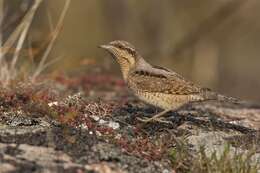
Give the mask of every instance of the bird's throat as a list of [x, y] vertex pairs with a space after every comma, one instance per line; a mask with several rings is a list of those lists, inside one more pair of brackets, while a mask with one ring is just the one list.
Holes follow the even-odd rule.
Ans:
[[127, 60], [117, 58], [117, 62], [119, 63], [122, 74], [125, 81], [126, 81], [130, 70], [130, 66], [128, 62], [127, 61]]

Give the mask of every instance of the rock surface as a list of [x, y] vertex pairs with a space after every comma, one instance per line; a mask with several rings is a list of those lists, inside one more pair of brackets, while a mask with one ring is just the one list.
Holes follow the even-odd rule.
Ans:
[[[0, 99], [0, 167], [1, 173], [18, 172], [34, 173], [47, 172], [74, 172], [78, 173], [85, 172], [116, 173], [121, 172], [140, 173], [161, 172], [165, 173], [176, 172], [189, 172], [192, 168], [193, 172], [210, 172], [206, 169], [197, 166], [201, 163], [216, 154], [215, 161], [220, 165], [228, 159], [233, 161], [229, 165], [236, 164], [241, 152], [241, 158], [246, 157], [241, 162], [242, 167], [248, 170], [260, 170], [260, 136], [257, 120], [254, 124], [251, 116], [247, 122], [246, 113], [258, 117], [257, 113], [260, 109], [256, 106], [243, 104], [221, 103], [211, 102], [190, 104], [185, 106], [176, 112], [171, 112], [166, 115], [166, 119], [170, 123], [161, 123], [157, 122], [146, 124], [139, 122], [136, 117], [151, 116], [160, 110], [140, 102], [128, 92], [124, 86], [114, 89], [120, 85], [114, 82], [112, 90], [90, 91], [80, 94], [66, 94], [53, 98], [41, 90], [34, 90], [29, 92], [25, 89], [12, 93], [2, 93]], [[241, 120], [234, 118], [240, 113], [244, 116]], [[204, 162], [212, 167], [218, 164]], [[121, 90], [115, 93], [114, 90]], [[250, 160], [249, 164], [246, 160]]]

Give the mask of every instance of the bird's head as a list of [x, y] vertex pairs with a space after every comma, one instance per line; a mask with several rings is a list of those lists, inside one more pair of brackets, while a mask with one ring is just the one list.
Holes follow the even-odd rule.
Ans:
[[129, 43], [125, 41], [116, 40], [104, 45], [98, 46], [108, 51], [116, 60], [119, 64], [121, 68], [121, 70], [123, 74], [124, 79], [126, 79], [129, 72], [132, 68], [134, 68], [139, 57], [139, 55], [137, 51], [135, 50], [134, 46]]

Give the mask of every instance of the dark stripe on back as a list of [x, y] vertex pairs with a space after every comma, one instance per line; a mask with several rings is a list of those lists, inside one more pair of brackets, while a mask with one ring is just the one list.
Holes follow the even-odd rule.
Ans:
[[167, 77], [161, 74], [157, 74], [148, 72], [146, 71], [141, 70], [139, 71], [135, 71], [134, 73], [138, 75], [145, 76], [153, 77], [160, 78], [165, 78], [166, 80]]
[[171, 71], [165, 68], [159, 66], [153, 65], [151, 66], [154, 68], [155, 68], [169, 72], [171, 72]]

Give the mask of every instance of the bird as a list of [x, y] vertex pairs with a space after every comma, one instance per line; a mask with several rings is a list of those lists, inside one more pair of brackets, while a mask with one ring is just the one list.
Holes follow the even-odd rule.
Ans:
[[155, 121], [164, 122], [161, 120], [163, 115], [170, 111], [175, 111], [184, 105], [191, 102], [195, 102], [209, 100], [236, 100], [236, 99], [218, 94], [214, 92], [207, 88], [201, 87], [186, 79], [176, 72], [166, 68], [149, 64], [139, 53], [134, 46], [126, 41], [121, 40], [117, 40], [107, 43], [109, 44], [100, 45], [99, 47], [104, 49], [109, 52], [112, 56], [118, 63], [120, 67], [122, 74], [124, 80], [130, 90], [141, 100], [149, 104], [163, 109], [163, 111], [149, 118], [138, 119], [146, 123], [149, 122]]

